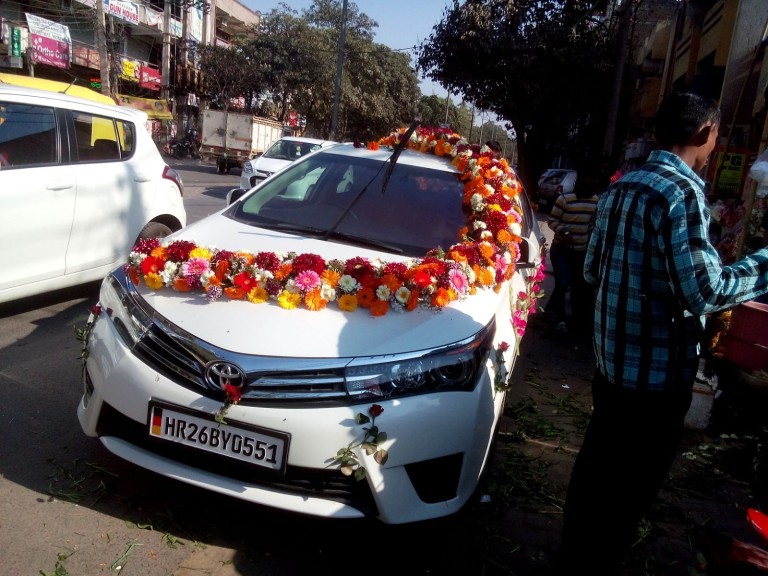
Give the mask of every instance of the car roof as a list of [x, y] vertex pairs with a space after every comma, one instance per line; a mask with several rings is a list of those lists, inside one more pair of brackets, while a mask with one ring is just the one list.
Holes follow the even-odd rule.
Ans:
[[[72, 95], [52, 90], [29, 87], [6, 83], [0, 77], [0, 96], [24, 100], [26, 102], [31, 102], [65, 108], [99, 110], [105, 115], [122, 117], [140, 123], [146, 121], [147, 116], [145, 112], [132, 108], [118, 105], [108, 97], [92, 91], [95, 96], [86, 98]], [[55, 82], [53, 84], [64, 84]], [[1, 75], [4, 77], [9, 75]]]
[[327, 145], [336, 143], [336, 142], [328, 140], [314, 138], [295, 136], [285, 136], [279, 139], [281, 141], [290, 141], [302, 143], [318, 144], [323, 145]]
[[[450, 157], [445, 156], [441, 157], [433, 154], [427, 154], [408, 149], [404, 149], [397, 160], [397, 164], [421, 167], [430, 169], [454, 172], [458, 173], [458, 169], [451, 163]], [[347, 156], [369, 158], [381, 162], [385, 162], [393, 155], [393, 149], [386, 147], [381, 147], [377, 150], [370, 150], [365, 147], [357, 147], [351, 143], [344, 143], [327, 148], [320, 152], [323, 154], [337, 154]]]

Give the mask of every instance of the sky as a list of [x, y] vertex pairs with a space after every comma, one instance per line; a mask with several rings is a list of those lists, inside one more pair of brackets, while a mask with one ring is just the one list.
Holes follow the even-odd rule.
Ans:
[[[449, 4], [449, 0], [349, 0], [357, 5], [359, 12], [364, 13], [378, 23], [378, 28], [374, 29], [374, 41], [387, 46], [394, 50], [404, 50], [412, 48], [425, 40], [431, 32], [433, 27], [441, 20], [445, 7]], [[278, 7], [279, 0], [240, 0], [240, 2], [252, 10], [267, 14], [274, 8]], [[434, 94], [442, 98], [447, 95], [447, 91], [438, 84], [420, 78], [420, 85], [422, 93], [427, 96]], [[300, 12], [312, 6], [312, 0], [282, 0], [290, 7]], [[409, 50], [411, 57], [411, 64], [415, 64], [414, 50]]]

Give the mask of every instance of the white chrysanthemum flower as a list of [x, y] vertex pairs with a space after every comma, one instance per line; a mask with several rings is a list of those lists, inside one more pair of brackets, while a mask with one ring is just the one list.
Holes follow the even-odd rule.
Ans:
[[250, 270], [251, 273], [257, 281], [261, 282], [265, 282], [270, 279], [274, 277], [274, 274], [270, 271], [263, 269], [257, 268], [256, 266], [252, 266]]
[[483, 198], [479, 193], [476, 193], [471, 196], [470, 201], [471, 206], [473, 211], [478, 212], [482, 211], [484, 209], [485, 205]]
[[332, 287], [326, 283], [322, 283], [320, 291], [321, 298], [329, 302], [336, 300], [336, 290]]
[[487, 191], [488, 195], [494, 194], [496, 191], [494, 187], [489, 184], [485, 183], [483, 187]]
[[395, 299], [398, 303], [403, 304], [407, 303], [410, 297], [411, 293], [410, 289], [404, 286], [400, 286], [395, 293]]
[[473, 221], [473, 226], [474, 230], [485, 230], [486, 226], [485, 222], [478, 220]]
[[215, 272], [213, 270], [209, 269], [207, 270], [201, 274], [200, 278], [203, 285], [207, 285], [211, 278], [215, 276]]
[[522, 228], [519, 222], [513, 222], [509, 227], [510, 232], [515, 236], [521, 236], [522, 232]]
[[129, 253], [129, 261], [132, 265], [139, 266], [147, 256], [146, 254], [134, 251]]
[[341, 276], [338, 282], [338, 286], [343, 292], [348, 293], [358, 290], [360, 286], [356, 279], [349, 275], [346, 274]]
[[392, 296], [392, 292], [388, 286], [382, 284], [378, 286], [376, 290], [376, 294], [377, 298], [384, 301], [388, 301]]
[[301, 292], [301, 291], [296, 284], [294, 280], [295, 279], [289, 279], [285, 284], [285, 290], [292, 294], [296, 294]]

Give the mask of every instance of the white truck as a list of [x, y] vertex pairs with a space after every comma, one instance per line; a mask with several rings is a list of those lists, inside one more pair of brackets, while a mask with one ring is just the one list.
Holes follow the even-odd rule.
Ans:
[[244, 113], [209, 109], [202, 112], [200, 158], [205, 161], [214, 161], [219, 174], [228, 173], [232, 167], [241, 167], [244, 162], [265, 151], [268, 146], [284, 135], [283, 124], [279, 121]]

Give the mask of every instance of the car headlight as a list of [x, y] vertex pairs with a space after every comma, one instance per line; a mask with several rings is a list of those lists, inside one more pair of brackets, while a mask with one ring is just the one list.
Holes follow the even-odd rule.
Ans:
[[126, 345], [132, 348], [143, 336], [152, 324], [152, 319], [137, 305], [134, 294], [135, 290], [124, 271], [120, 269], [107, 276], [101, 285], [99, 301], [103, 310], [107, 313], [120, 336]]
[[347, 365], [345, 376], [347, 392], [352, 400], [359, 401], [397, 397], [435, 392], [456, 391], [471, 391], [477, 385], [490, 353], [496, 326], [492, 323], [469, 340], [435, 351], [419, 355], [399, 356], [387, 362], [371, 364], [369, 359], [358, 359]]
[[252, 173], [253, 172], [253, 168], [251, 162], [245, 162], [242, 169], [243, 173], [248, 174]]

